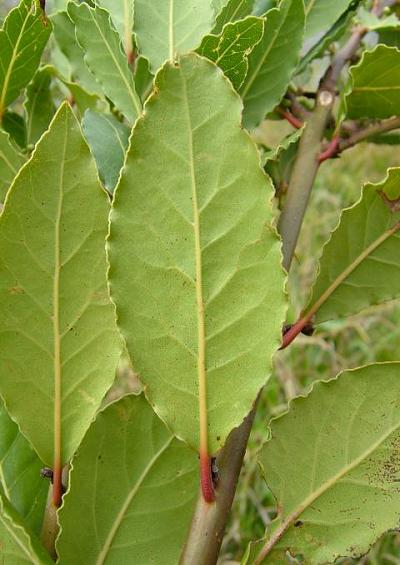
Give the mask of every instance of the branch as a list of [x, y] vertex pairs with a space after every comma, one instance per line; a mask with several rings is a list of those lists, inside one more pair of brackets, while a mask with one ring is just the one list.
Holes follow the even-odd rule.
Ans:
[[338, 152], [341, 152], [352, 147], [374, 135], [380, 134], [400, 128], [400, 116], [396, 116], [389, 119], [372, 124], [363, 129], [354, 132], [351, 136], [346, 139], [341, 140], [338, 148]]

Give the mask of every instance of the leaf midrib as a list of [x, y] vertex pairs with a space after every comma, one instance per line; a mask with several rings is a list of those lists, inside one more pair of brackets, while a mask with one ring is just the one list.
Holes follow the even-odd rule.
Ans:
[[61, 383], [62, 379], [61, 346], [60, 315], [60, 285], [61, 263], [61, 250], [60, 245], [61, 233], [61, 219], [63, 203], [63, 190], [68, 137], [68, 115], [65, 122], [65, 132], [62, 156], [60, 163], [59, 196], [56, 219], [55, 220], [54, 260], [53, 297], [53, 330], [54, 352], [54, 363], [53, 367], [54, 371], [54, 470], [59, 469], [62, 464], [62, 433], [61, 426], [62, 398]]
[[296, 509], [290, 513], [271, 537], [264, 546], [255, 562], [255, 565], [260, 563], [274, 546], [283, 536], [289, 528], [311, 504], [321, 496], [347, 474], [358, 466], [383, 444], [394, 432], [398, 430], [400, 426], [400, 421], [397, 424], [390, 428], [389, 431], [379, 438], [370, 448], [365, 451], [350, 463], [328, 480], [312, 493], [307, 496], [301, 503], [299, 503]]
[[157, 461], [166, 450], [174, 439], [174, 436], [170, 436], [166, 442], [162, 446], [153, 456], [128, 494], [110, 529], [109, 533], [96, 561], [96, 565], [103, 565], [111, 548], [114, 538], [134, 497], [150, 471]]

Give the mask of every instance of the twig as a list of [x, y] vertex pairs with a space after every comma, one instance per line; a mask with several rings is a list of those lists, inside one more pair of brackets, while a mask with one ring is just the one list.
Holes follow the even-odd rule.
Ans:
[[291, 125], [297, 129], [301, 129], [304, 125], [303, 122], [287, 110], [284, 109], [280, 107], [279, 106], [276, 110], [277, 114], [278, 113], [290, 123]]
[[386, 120], [375, 123], [370, 125], [363, 129], [358, 130], [346, 139], [341, 140], [339, 146], [338, 151], [341, 152], [352, 147], [361, 142], [372, 136], [394, 130], [400, 128], [400, 116], [396, 116]]

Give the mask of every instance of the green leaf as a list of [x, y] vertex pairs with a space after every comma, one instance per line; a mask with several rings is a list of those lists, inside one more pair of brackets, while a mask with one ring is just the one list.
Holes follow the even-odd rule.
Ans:
[[2, 120], [2, 126], [4, 130], [5, 130], [21, 149], [26, 149], [27, 145], [27, 137], [26, 124], [24, 118], [18, 114], [7, 110], [4, 114]]
[[4, 495], [11, 503], [28, 525], [35, 533], [39, 534], [41, 529], [48, 490], [48, 483], [40, 475], [42, 464], [40, 460], [19, 430], [17, 425], [10, 418], [2, 402], [0, 400], [0, 489]]
[[400, 296], [399, 276], [400, 272], [400, 262], [398, 258], [400, 219], [400, 168], [389, 169], [385, 180], [377, 184], [368, 184], [364, 187], [361, 199], [352, 207], [343, 212], [339, 224], [324, 248], [320, 264], [320, 270], [313, 291], [308, 313], [315, 314], [315, 321], [319, 323], [330, 319], [354, 314], [371, 305], [375, 305]]
[[98, 7], [92, 9], [86, 4], [77, 5], [70, 2], [68, 12], [76, 27], [76, 36], [85, 53], [84, 59], [87, 65], [102, 87], [105, 94], [125, 116], [130, 122], [134, 122], [141, 112], [141, 103], [135, 89], [132, 73], [130, 69], [125, 55], [122, 51], [119, 35], [113, 26], [108, 11]]
[[307, 398], [298, 398], [292, 402], [288, 413], [273, 421], [271, 427], [271, 440], [263, 447], [260, 457], [267, 483], [276, 498], [279, 509], [277, 518], [267, 530], [267, 544], [277, 550], [289, 549], [293, 555], [303, 554], [307, 563], [332, 563], [340, 556], [357, 557], [367, 552], [370, 546], [387, 530], [398, 527], [398, 511], [400, 502], [399, 473], [400, 419], [399, 363], [371, 365], [343, 373], [336, 379], [316, 384]]
[[52, 467], [59, 450], [61, 462], [65, 464], [75, 452], [105, 393], [113, 381], [115, 365], [119, 356], [119, 339], [115, 331], [114, 312], [107, 294], [104, 240], [107, 229], [108, 198], [101, 188], [93, 160], [70, 107], [64, 103], [57, 113], [49, 129], [39, 142], [29, 162], [23, 167], [10, 188], [0, 220], [0, 389], [8, 410], [45, 464]]
[[279, 145], [264, 154], [264, 158], [265, 162], [272, 161], [278, 161], [282, 153], [286, 152], [290, 147], [298, 142], [304, 130], [304, 127], [300, 127], [302, 128], [297, 129], [293, 132], [280, 141]]
[[120, 36], [126, 54], [129, 61], [132, 57], [133, 53], [133, 28], [134, 0], [93, 0], [99, 5], [107, 10], [110, 14], [114, 25]]
[[227, 3], [230, 0], [211, 0], [211, 5], [213, 9], [215, 15], [217, 16], [221, 11]]
[[395, 14], [391, 14], [380, 18], [371, 12], [361, 7], [357, 15], [357, 22], [358, 24], [368, 28], [371, 31], [376, 31], [385, 28], [398, 28], [400, 25], [400, 20]]
[[247, 74], [248, 70], [248, 57], [255, 46], [262, 38], [264, 30], [264, 19], [251, 16], [233, 23], [228, 23], [223, 29], [221, 36], [212, 35], [208, 35], [204, 37], [200, 46], [196, 51], [201, 55], [206, 57], [212, 61], [222, 69], [224, 73], [231, 81], [235, 89], [239, 89]]
[[13, 179], [24, 162], [24, 158], [13, 145], [8, 134], [1, 130], [0, 131], [0, 203], [3, 203], [8, 189]]
[[153, 84], [154, 76], [150, 71], [149, 61], [145, 57], [139, 56], [135, 63], [135, 69], [134, 78], [135, 82], [136, 90], [143, 104], [147, 99], [152, 89]]
[[49, 565], [53, 563], [34, 535], [28, 533], [19, 515], [5, 497], [0, 490], [0, 542], [2, 562], [7, 565]]
[[60, 513], [61, 535], [58, 542], [60, 565], [74, 564], [81, 565], [136, 563], [143, 565], [158, 563], [165, 565], [174, 565], [178, 563], [198, 491], [197, 456], [183, 444], [173, 437], [154, 413], [143, 396], [128, 395], [101, 412], [89, 430], [74, 461], [70, 480], [71, 490], [67, 495]]
[[383, 45], [379, 45], [373, 50], [364, 52], [359, 64], [351, 68], [349, 86], [345, 96], [345, 103], [347, 107], [347, 118], [386, 118], [396, 115], [400, 115], [400, 50], [395, 47], [390, 47]]
[[123, 124], [110, 115], [95, 112], [91, 110], [86, 110], [82, 123], [83, 132], [88, 142], [96, 162], [100, 177], [106, 188], [112, 193], [118, 181], [120, 171], [124, 163], [125, 155], [128, 146], [130, 130]]
[[305, 0], [306, 28], [305, 33], [306, 39], [313, 36], [320, 32], [328, 30], [341, 15], [349, 6], [352, 0]]
[[18, 97], [21, 91], [32, 79], [39, 65], [42, 53], [51, 32], [51, 25], [44, 15], [36, 0], [21, 0], [20, 4], [9, 13], [0, 32], [0, 49], [1, 55], [0, 78], [0, 120], [3, 115], [6, 107]]
[[327, 49], [336, 41], [341, 38], [351, 25], [354, 17], [362, 0], [352, 0], [347, 8], [320, 39], [315, 43], [312, 46], [306, 54], [302, 58], [296, 70], [296, 75], [306, 71], [308, 66], [315, 58], [322, 57]]
[[250, 409], [259, 389], [268, 379], [272, 354], [280, 343], [282, 322], [286, 308], [283, 290], [284, 276], [280, 266], [280, 243], [271, 228], [272, 212], [270, 202], [272, 187], [260, 168], [258, 151], [240, 124], [241, 101], [215, 65], [195, 54], [181, 57], [179, 64], [167, 63], [156, 77], [156, 93], [148, 100], [144, 116], [135, 127], [125, 166], [115, 194], [108, 247], [110, 263], [109, 279], [119, 322], [135, 367], [146, 386], [146, 393], [154, 409], [176, 435], [198, 450], [200, 424], [203, 442], [205, 420], [209, 422], [209, 449], [213, 454], [222, 446], [229, 432], [241, 422]]
[[71, 77], [64, 77], [68, 79], [72, 78], [73, 81], [78, 83], [89, 93], [97, 94], [98, 96], [102, 96], [103, 92], [101, 87], [85, 63], [84, 58], [84, 52], [76, 40], [74, 24], [66, 11], [54, 14], [51, 18], [55, 39], [61, 51], [67, 58], [71, 68]]
[[44, 67], [37, 72], [33, 80], [28, 87], [26, 93], [26, 97], [24, 106], [26, 115], [27, 141], [28, 145], [34, 145], [48, 127], [51, 120], [55, 112], [55, 107], [50, 89], [52, 77], [51, 69]]
[[227, 4], [221, 10], [216, 19], [212, 32], [213, 35], [219, 35], [222, 31], [225, 24], [230, 23], [243, 19], [250, 14], [251, 14], [254, 2], [254, 0], [229, 0]]
[[249, 70], [245, 80], [241, 87], [240, 91], [244, 104], [243, 123], [248, 128], [255, 127], [280, 101], [286, 90], [293, 72], [297, 64], [300, 50], [303, 42], [304, 20], [304, 8], [302, 0], [282, 0], [279, 9], [275, 8], [270, 10], [266, 15], [265, 31], [262, 39], [254, 49], [248, 58]]
[[211, 31], [213, 19], [213, 12], [210, 1], [198, 0], [154, 0], [150, 3], [146, 0], [135, 0], [135, 9], [134, 28], [140, 53], [150, 61], [151, 72], [155, 72], [167, 60], [172, 61], [179, 55], [197, 47], [204, 35]]

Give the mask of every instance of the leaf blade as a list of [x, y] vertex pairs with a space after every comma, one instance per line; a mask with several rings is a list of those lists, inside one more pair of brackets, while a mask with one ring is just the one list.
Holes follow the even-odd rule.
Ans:
[[[205, 325], [208, 417], [210, 425], [209, 449], [213, 453], [221, 446], [231, 429], [242, 421], [267, 376], [270, 356], [280, 341], [280, 329], [285, 308], [279, 243], [268, 227], [273, 215], [267, 199], [272, 190], [260, 168], [258, 154], [246, 133], [240, 130], [240, 100], [212, 63], [193, 54], [182, 58], [178, 67], [167, 63], [156, 79], [156, 94], [147, 101], [146, 114], [136, 126], [122, 176], [115, 195], [108, 249], [110, 264], [109, 278], [120, 326], [136, 368], [146, 385], [146, 392], [155, 410], [177, 435], [199, 450], [200, 403], [199, 378], [204, 380], [204, 341], [202, 334]], [[200, 269], [202, 276], [201, 291], [206, 315], [198, 315], [201, 305], [199, 279]], [[199, 213], [200, 209], [202, 270], [199, 259]], [[122, 271], [131, 272], [134, 263], [135, 276], [122, 279]], [[255, 337], [251, 337], [255, 327], [266, 329]], [[261, 357], [255, 351], [261, 341], [264, 347]], [[237, 298], [250, 284], [246, 298]], [[192, 198], [197, 195], [199, 200], [194, 210]], [[136, 196], [128, 187], [134, 185]]]
[[[316, 323], [357, 313], [368, 306], [383, 302], [399, 296], [400, 290], [397, 285], [399, 264], [395, 260], [399, 237], [398, 228], [400, 217], [396, 202], [400, 196], [396, 188], [400, 180], [400, 168], [388, 169], [388, 176], [381, 183], [365, 185], [361, 198], [354, 206], [344, 210], [338, 226], [325, 246], [320, 262], [319, 274], [315, 283], [308, 311], [314, 310]], [[349, 240], [350, 229], [353, 234]]]
[[[21, 170], [8, 193], [0, 224], [1, 305], [0, 312], [2, 338], [0, 346], [2, 378], [0, 388], [8, 410], [45, 464], [52, 467], [56, 456], [65, 464], [77, 448], [99, 404], [114, 378], [114, 371], [119, 354], [119, 339], [116, 334], [113, 309], [109, 301], [106, 285], [106, 267], [104, 245], [108, 204], [96, 176], [95, 166], [71, 109], [65, 103], [57, 113], [49, 129], [38, 144], [30, 160]], [[22, 237], [14, 239], [15, 229]], [[32, 217], [32, 207], [39, 212]], [[68, 161], [63, 160], [68, 152]]]
[[[99, 564], [110, 561], [121, 562], [133, 561], [145, 564], [160, 562], [172, 565], [177, 562], [194, 507], [197, 490], [197, 456], [169, 433], [142, 396], [127, 395], [101, 412], [85, 438], [78, 456], [74, 462], [71, 477], [71, 489], [60, 512], [61, 535], [57, 544], [61, 565], [72, 562], [84, 565]], [[97, 530], [91, 518], [93, 510], [97, 517]], [[84, 521], [84, 527], [75, 530], [78, 517], [80, 522]], [[109, 488], [114, 492], [111, 501], [106, 493]], [[82, 517], [82, 502], [84, 498], [86, 511]], [[98, 480], [93, 482], [93, 470]]]
[[248, 128], [257, 126], [267, 113], [273, 110], [280, 101], [288, 85], [297, 64], [303, 39], [304, 23], [304, 8], [302, 0], [283, 0], [278, 8], [267, 11], [264, 36], [248, 57], [249, 70], [245, 80], [240, 89], [244, 104], [243, 123]]
[[4, 202], [7, 191], [18, 171], [24, 162], [25, 161], [24, 157], [20, 154], [12, 144], [8, 134], [1, 130], [0, 131], [0, 203]]
[[[357, 557], [365, 553], [373, 542], [396, 523], [396, 510], [399, 499], [397, 480], [398, 466], [390, 467], [389, 460], [395, 456], [400, 432], [400, 420], [398, 396], [398, 377], [399, 363], [381, 363], [345, 372], [333, 380], [317, 383], [308, 397], [293, 400], [289, 412], [272, 423], [272, 438], [263, 448], [261, 459], [268, 482], [282, 507], [278, 519], [269, 529], [270, 537], [265, 547], [276, 550], [290, 549], [293, 554], [302, 554], [312, 562], [331, 562], [340, 556]], [[334, 425], [331, 418], [334, 413], [337, 417]], [[377, 393], [381, 402], [376, 403]], [[299, 441], [303, 449], [298, 449]]]
[[122, 51], [119, 35], [113, 26], [108, 12], [102, 8], [91, 8], [86, 4], [77, 5], [71, 2], [68, 7], [68, 12], [75, 25], [77, 39], [85, 53], [85, 60], [89, 68], [101, 85], [105, 94], [111, 99], [132, 124], [141, 113], [141, 103], [135, 89], [134, 81], [125, 56]]
[[[51, 25], [46, 19], [35, 0], [22, 0], [18, 6], [10, 11], [0, 32], [0, 48], [2, 55], [2, 64], [0, 70], [0, 118], [2, 117], [7, 106], [17, 98], [22, 88], [28, 84], [33, 77], [39, 65], [42, 53], [51, 33]], [[30, 53], [30, 57], [21, 56], [27, 49]]]
[[152, 73], [159, 69], [164, 62], [168, 60], [173, 61], [176, 56], [197, 47], [202, 37], [211, 30], [213, 18], [213, 11], [210, 2], [205, 2], [201, 0], [156, 0], [150, 4], [145, 0], [135, 0], [134, 28], [140, 53], [149, 60]]

